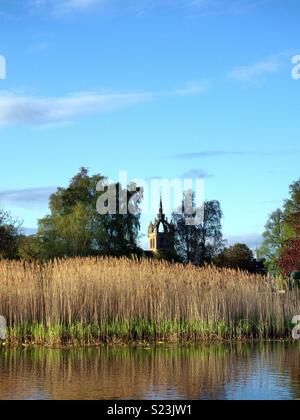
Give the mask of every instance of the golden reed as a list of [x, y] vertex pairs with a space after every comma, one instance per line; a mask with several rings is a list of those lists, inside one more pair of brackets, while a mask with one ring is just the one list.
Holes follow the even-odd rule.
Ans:
[[291, 319], [300, 312], [299, 292], [286, 290], [285, 295], [275, 293], [268, 279], [231, 270], [218, 269], [210, 266], [202, 268], [156, 261], [106, 258], [78, 258], [51, 262], [44, 264], [33, 264], [22, 262], [0, 261], [0, 314], [6, 317], [9, 327], [9, 343], [55, 344], [94, 344], [102, 342], [138, 340], [179, 340], [269, 338], [289, 338], [291, 334]]

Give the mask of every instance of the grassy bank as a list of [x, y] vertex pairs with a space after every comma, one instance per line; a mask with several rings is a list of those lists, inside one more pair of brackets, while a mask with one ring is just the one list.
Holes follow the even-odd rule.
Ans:
[[215, 268], [197, 268], [152, 261], [119, 260], [107, 258], [108, 259], [79, 259], [59, 261], [42, 265], [32, 265], [20, 262], [0, 262], [0, 315], [5, 316], [8, 322], [8, 344], [60, 345], [79, 345], [136, 341], [187, 341], [222, 339], [256, 339], [291, 338], [291, 318], [300, 312], [300, 296], [298, 291], [289, 291], [284, 295], [275, 294], [267, 279], [229, 270], [219, 270]]

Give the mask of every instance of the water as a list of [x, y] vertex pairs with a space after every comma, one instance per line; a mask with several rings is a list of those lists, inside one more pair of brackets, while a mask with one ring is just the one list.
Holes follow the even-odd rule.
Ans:
[[0, 399], [175, 399], [300, 399], [300, 343], [271, 343], [262, 345], [256, 344], [181, 346], [159, 346], [151, 349], [135, 348], [52, 350], [43, 349], [37, 350], [0, 350]]

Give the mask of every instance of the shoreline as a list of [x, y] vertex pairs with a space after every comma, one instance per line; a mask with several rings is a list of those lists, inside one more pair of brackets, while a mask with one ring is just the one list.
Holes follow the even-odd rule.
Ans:
[[172, 321], [160, 323], [148, 323], [141, 321], [139, 322], [117, 323], [102, 325], [86, 324], [73, 324], [69, 326], [59, 324], [46, 327], [41, 324], [33, 324], [15, 327], [8, 327], [6, 339], [0, 341], [0, 348], [29, 347], [59, 348], [127, 346], [142, 346], [147, 347], [168, 344], [180, 345], [193, 344], [259, 342], [273, 342], [278, 341], [293, 342], [291, 333], [292, 329], [291, 324], [286, 321], [281, 333], [272, 329], [271, 325], [249, 323], [242, 321], [235, 325], [227, 325], [222, 324], [206, 325], [199, 322], [189, 322], [181, 323], [177, 321]]

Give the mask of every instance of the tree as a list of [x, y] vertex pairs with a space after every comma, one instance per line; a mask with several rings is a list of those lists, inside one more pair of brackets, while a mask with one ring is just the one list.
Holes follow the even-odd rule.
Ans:
[[41, 258], [41, 245], [39, 239], [36, 235], [26, 236], [22, 235], [20, 238], [18, 252], [18, 256], [23, 260], [33, 261], [37, 260]]
[[287, 258], [292, 263], [292, 257], [287, 256], [288, 250], [292, 250], [292, 255], [296, 256], [295, 252], [293, 247], [297, 244], [296, 240], [300, 238], [300, 179], [290, 186], [290, 198], [285, 203], [283, 210], [278, 209], [271, 215], [266, 225], [266, 229], [264, 235], [264, 242], [258, 254], [266, 259], [266, 265], [269, 271], [275, 274], [279, 274], [285, 264], [282, 260], [287, 261]]
[[6, 258], [10, 259], [17, 258], [18, 254], [18, 249], [21, 232], [21, 227], [18, 221], [13, 219], [9, 213], [2, 210], [0, 210], [0, 258]]
[[[69, 256], [108, 255], [121, 256], [139, 252], [137, 241], [140, 227], [140, 214], [124, 214], [123, 207], [128, 205], [135, 195], [137, 206], [142, 198], [142, 192], [137, 188], [138, 194], [123, 188], [118, 184], [114, 185], [116, 192], [116, 214], [99, 214], [97, 210], [97, 202], [100, 196], [106, 193], [107, 189], [106, 178], [98, 174], [90, 177], [87, 168], [81, 168], [80, 172], [71, 180], [68, 188], [60, 188], [50, 198], [50, 215], [39, 221], [38, 236], [44, 258], [49, 258]], [[100, 182], [106, 186], [100, 193], [96, 190]], [[118, 199], [122, 190], [126, 197], [125, 203]]]
[[38, 235], [38, 237], [42, 243], [48, 258], [60, 257], [67, 256], [71, 257], [80, 256], [89, 256], [92, 252], [91, 246], [92, 234], [89, 228], [89, 220], [88, 213], [82, 203], [78, 203], [68, 213], [62, 214], [54, 214], [45, 218], [40, 224]]
[[293, 231], [295, 237], [300, 237], [300, 179], [290, 186], [290, 199], [286, 201], [284, 206], [285, 212], [285, 218], [286, 222], [290, 227]]
[[124, 189], [119, 183], [109, 186], [115, 188], [116, 205], [114, 211], [99, 217], [98, 213], [97, 218], [100, 223], [99, 236], [96, 237], [99, 246], [102, 250], [102, 254], [117, 256], [127, 255], [128, 256], [133, 254], [142, 255], [142, 251], [139, 247], [138, 244], [140, 228], [140, 211], [139, 207], [143, 197], [143, 190], [134, 184], [130, 185], [130, 189]]
[[300, 239], [293, 239], [286, 242], [283, 250], [279, 259], [279, 266], [281, 270], [284, 275], [289, 275], [294, 271], [300, 271]]
[[285, 214], [283, 210], [279, 209], [272, 213], [265, 227], [265, 231], [263, 235], [264, 241], [262, 246], [259, 251], [259, 255], [265, 258], [265, 264], [269, 271], [275, 273], [279, 273], [279, 268], [278, 263], [280, 255], [286, 241], [293, 236], [292, 230], [287, 223]]
[[168, 251], [158, 250], [158, 251], [154, 253], [153, 257], [155, 260], [171, 262], [172, 263], [180, 263], [181, 261], [175, 250], [173, 251]]
[[182, 262], [195, 264], [196, 265], [202, 265], [206, 262], [209, 262], [213, 256], [219, 252], [223, 245], [221, 227], [221, 223], [222, 213], [219, 201], [209, 201], [204, 204], [204, 210], [203, 219], [194, 225], [187, 224], [187, 220], [192, 217], [197, 217], [197, 212], [191, 215], [185, 204], [190, 201], [191, 207], [195, 208], [195, 196], [190, 190], [184, 193], [181, 212], [172, 213], [172, 222], [175, 228], [175, 248], [178, 255]]
[[224, 250], [218, 257], [213, 260], [215, 264], [222, 267], [253, 272], [255, 271], [255, 262], [253, 253], [247, 245], [243, 244], [237, 244]]

